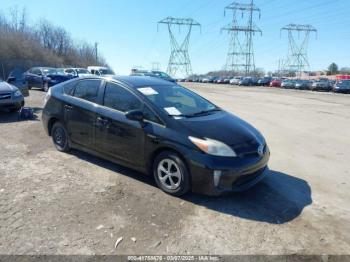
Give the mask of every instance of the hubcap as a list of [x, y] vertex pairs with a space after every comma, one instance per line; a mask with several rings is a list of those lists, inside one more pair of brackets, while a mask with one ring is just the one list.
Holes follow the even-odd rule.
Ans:
[[54, 133], [54, 137], [53, 135], [56, 144], [61, 145], [59, 146], [64, 146], [65, 141], [65, 137], [64, 132], [62, 128], [56, 128], [55, 132]]
[[173, 190], [177, 189], [180, 185], [182, 177], [180, 170], [176, 162], [170, 159], [163, 159], [158, 165], [157, 172], [159, 180], [162, 185], [168, 189]]

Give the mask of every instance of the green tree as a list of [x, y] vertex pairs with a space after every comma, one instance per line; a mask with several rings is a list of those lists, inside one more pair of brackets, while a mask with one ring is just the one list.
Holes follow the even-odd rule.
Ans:
[[339, 70], [338, 71], [338, 66], [337, 64], [333, 62], [333, 63], [329, 65], [328, 70], [330, 75], [332, 75], [337, 74]]

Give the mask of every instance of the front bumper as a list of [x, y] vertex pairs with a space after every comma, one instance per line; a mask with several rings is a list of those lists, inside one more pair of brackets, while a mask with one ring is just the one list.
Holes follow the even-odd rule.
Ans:
[[253, 186], [263, 179], [268, 173], [268, 163], [270, 156], [270, 152], [268, 146], [266, 146], [263, 156], [249, 156], [240, 158], [218, 157], [212, 156], [198, 152], [193, 153], [187, 157], [188, 161], [188, 165], [191, 173], [192, 191], [196, 193], [211, 195], [220, 195], [225, 193], [245, 191]]
[[24, 106], [24, 97], [22, 96], [20, 97], [3, 100], [0, 100], [0, 108], [6, 108], [10, 109], [15, 108], [19, 108]]

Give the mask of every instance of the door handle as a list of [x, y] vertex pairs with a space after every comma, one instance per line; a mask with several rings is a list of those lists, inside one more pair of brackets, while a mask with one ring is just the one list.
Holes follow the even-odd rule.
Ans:
[[69, 105], [68, 106], [67, 104], [63, 107], [68, 110], [72, 110], [73, 108], [73, 106]]
[[147, 138], [148, 136], [154, 144], [155, 142], [157, 145], [160, 141], [160, 138], [157, 136], [149, 134], [147, 134]]
[[102, 117], [97, 117], [97, 122], [99, 126], [104, 126], [108, 128], [109, 126], [109, 120], [106, 119]]

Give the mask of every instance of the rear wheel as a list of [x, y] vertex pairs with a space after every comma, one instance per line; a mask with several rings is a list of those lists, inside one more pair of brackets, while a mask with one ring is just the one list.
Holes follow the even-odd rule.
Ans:
[[153, 170], [154, 176], [157, 184], [160, 189], [169, 194], [176, 196], [180, 196], [186, 194], [190, 189], [190, 175], [183, 160], [175, 152], [165, 151], [158, 155], [154, 161]]
[[70, 148], [68, 142], [68, 133], [65, 128], [60, 122], [56, 122], [53, 126], [51, 132], [52, 139], [55, 146], [58, 151], [62, 152], [66, 152], [70, 151]]

